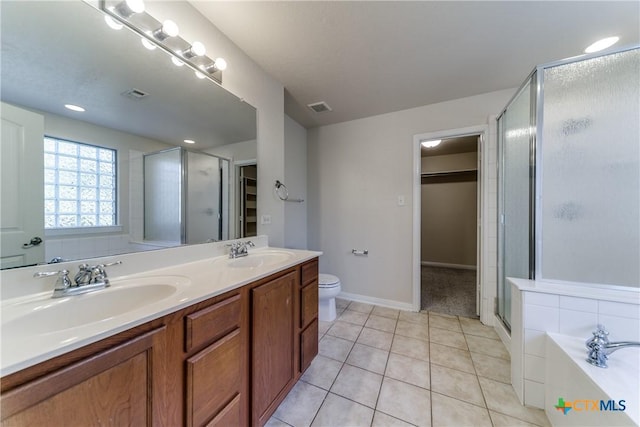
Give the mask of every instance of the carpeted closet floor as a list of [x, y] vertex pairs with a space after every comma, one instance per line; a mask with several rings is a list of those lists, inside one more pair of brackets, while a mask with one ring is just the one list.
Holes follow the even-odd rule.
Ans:
[[470, 270], [426, 266], [422, 266], [421, 271], [421, 310], [463, 317], [476, 318], [476, 270]]

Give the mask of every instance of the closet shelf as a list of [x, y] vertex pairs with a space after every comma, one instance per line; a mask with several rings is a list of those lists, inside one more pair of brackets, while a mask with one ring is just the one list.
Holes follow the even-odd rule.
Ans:
[[427, 172], [421, 173], [421, 177], [425, 177], [446, 176], [457, 175], [477, 173], [477, 169], [460, 169], [458, 170], [449, 170], [443, 171]]

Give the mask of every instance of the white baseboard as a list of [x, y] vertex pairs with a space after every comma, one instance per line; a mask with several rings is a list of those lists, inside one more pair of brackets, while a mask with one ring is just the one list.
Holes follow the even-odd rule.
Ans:
[[367, 303], [381, 306], [391, 308], [409, 311], [414, 311], [412, 303], [405, 303], [392, 300], [383, 299], [372, 297], [356, 294], [342, 292], [336, 297], [352, 301]]
[[511, 338], [510, 334], [505, 327], [501, 319], [496, 315], [494, 315], [494, 328], [496, 332], [505, 346], [508, 352], [511, 354]]
[[421, 265], [424, 266], [437, 267], [457, 269], [472, 270], [477, 270], [477, 266], [475, 265], [469, 265], [457, 264], [445, 263], [425, 261], [421, 261]]

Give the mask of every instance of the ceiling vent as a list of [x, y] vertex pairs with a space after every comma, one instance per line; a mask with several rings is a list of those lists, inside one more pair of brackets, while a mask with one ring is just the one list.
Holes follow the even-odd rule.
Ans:
[[317, 113], [329, 112], [332, 111], [332, 110], [326, 102], [322, 101], [322, 102], [313, 103], [307, 105], [310, 109]]
[[121, 94], [122, 95], [131, 99], [136, 100], [140, 100], [150, 95], [138, 89], [133, 88], [131, 89], [126, 91]]

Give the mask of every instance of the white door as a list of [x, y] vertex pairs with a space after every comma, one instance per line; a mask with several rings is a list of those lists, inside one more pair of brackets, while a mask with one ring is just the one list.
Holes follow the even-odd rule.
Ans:
[[36, 244], [38, 239], [44, 240], [44, 161], [43, 156], [44, 120], [43, 116], [7, 104], [1, 103], [0, 174], [0, 268], [8, 268], [44, 262], [44, 244]]

